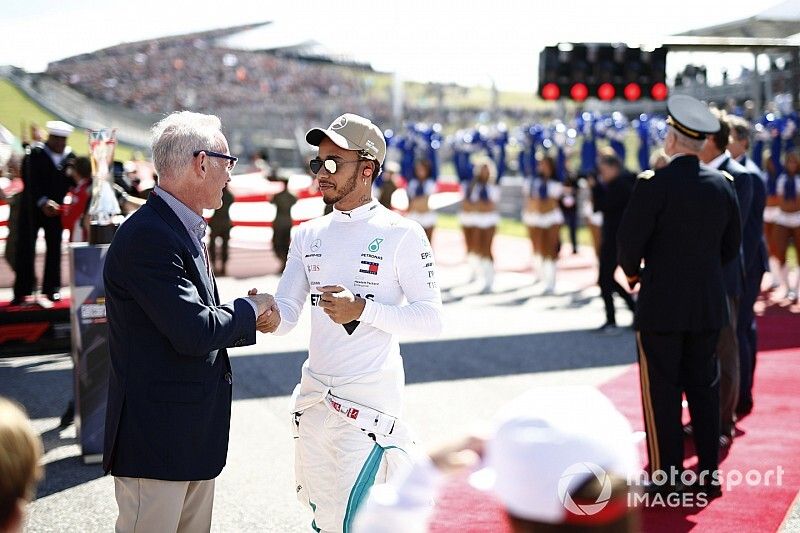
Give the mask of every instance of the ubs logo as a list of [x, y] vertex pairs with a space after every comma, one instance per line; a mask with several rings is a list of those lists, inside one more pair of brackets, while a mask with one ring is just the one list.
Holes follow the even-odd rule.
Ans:
[[312, 252], [317, 252], [321, 248], [322, 242], [321, 244], [321, 239], [317, 239], [312, 242], [312, 243], [310, 248]]

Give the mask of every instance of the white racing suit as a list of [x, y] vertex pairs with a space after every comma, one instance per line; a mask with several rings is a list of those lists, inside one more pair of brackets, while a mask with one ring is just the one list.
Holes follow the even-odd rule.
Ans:
[[[295, 389], [290, 408], [295, 436], [298, 498], [314, 512], [314, 531], [349, 531], [356, 511], [372, 484], [387, 481], [401, 465], [410, 463], [407, 454], [412, 439], [402, 420], [403, 367], [397, 335], [436, 336], [441, 328], [441, 304], [431, 247], [421, 227], [373, 201], [348, 213], [337, 211], [301, 225], [293, 239], [286, 268], [275, 296], [282, 318], [276, 334], [284, 334], [293, 328], [310, 293], [311, 306], [311, 336], [308, 359], [303, 366], [300, 384]], [[343, 325], [334, 323], [318, 305], [321, 295], [317, 288], [324, 285], [342, 285], [367, 301], [359, 320]]]

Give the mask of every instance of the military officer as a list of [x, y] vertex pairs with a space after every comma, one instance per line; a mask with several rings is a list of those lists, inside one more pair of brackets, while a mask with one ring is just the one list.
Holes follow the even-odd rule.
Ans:
[[686, 394], [692, 419], [698, 462], [698, 485], [712, 497], [721, 493], [717, 482], [720, 426], [719, 369], [715, 349], [721, 328], [728, 323], [729, 315], [723, 278], [723, 265], [738, 256], [741, 237], [740, 220], [735, 192], [728, 179], [718, 171], [701, 165], [698, 157], [707, 136], [720, 130], [719, 121], [704, 104], [689, 96], [677, 95], [668, 100], [669, 126], [664, 148], [671, 161], [665, 168], [640, 173], [618, 230], [618, 259], [632, 287], [641, 282], [634, 325], [637, 332], [642, 398], [651, 475], [659, 471], [670, 477], [666, 490], [680, 487], [683, 459], [683, 435], [681, 427], [681, 394]]

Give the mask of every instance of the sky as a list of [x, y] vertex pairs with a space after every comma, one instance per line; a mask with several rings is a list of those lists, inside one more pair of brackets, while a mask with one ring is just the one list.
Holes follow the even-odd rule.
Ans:
[[[371, 64], [378, 70], [397, 73], [403, 80], [451, 82], [467, 85], [497, 86], [500, 90], [535, 91], [539, 51], [545, 46], [565, 42], [626, 42], [634, 44], [693, 29], [746, 18], [776, 4], [779, 0], [677, 0], [654, 2], [647, 0], [566, 0], [420, 1], [288, 0], [280, 1], [198, 0], [182, 2], [143, 0], [106, 0], [102, 2], [71, 0], [14, 0], [4, 3], [0, 17], [0, 65], [11, 64], [33, 72], [44, 70], [48, 62], [120, 43], [271, 20], [331, 48]], [[668, 55], [668, 74], [674, 74], [689, 62], [708, 65], [712, 83], [725, 66], [734, 77], [742, 64], [752, 68], [752, 57], [738, 54], [695, 54], [677, 53]]]

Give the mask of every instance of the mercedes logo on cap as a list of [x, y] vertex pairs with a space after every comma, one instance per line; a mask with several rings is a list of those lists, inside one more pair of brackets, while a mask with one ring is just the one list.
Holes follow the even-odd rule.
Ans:
[[347, 125], [347, 120], [345, 116], [343, 115], [339, 117], [331, 124], [330, 128], [334, 130], [337, 130], [342, 128]]

